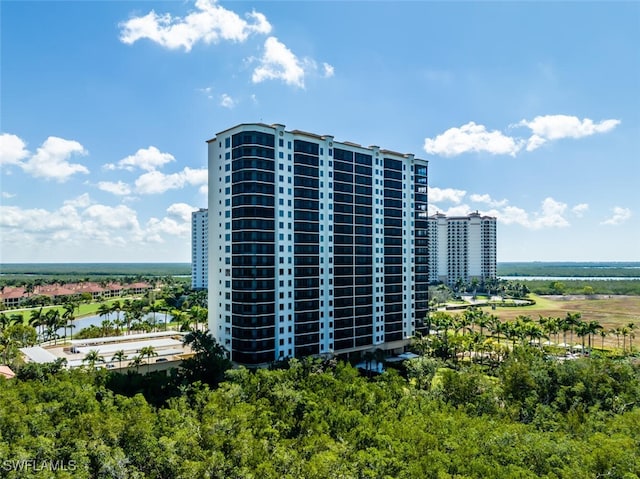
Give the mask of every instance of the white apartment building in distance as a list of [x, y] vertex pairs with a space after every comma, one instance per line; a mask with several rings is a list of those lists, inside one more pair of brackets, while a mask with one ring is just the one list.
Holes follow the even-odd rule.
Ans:
[[284, 125], [239, 124], [219, 133], [208, 142], [209, 200], [209, 328], [215, 339], [228, 350], [234, 362], [251, 365], [265, 364], [283, 358], [337, 354], [376, 349], [401, 350], [419, 328], [428, 308], [427, 205], [427, 162], [408, 154], [347, 142], [338, 142], [330, 135], [320, 135], [297, 130], [287, 131]]
[[208, 209], [200, 208], [199, 210], [192, 213], [192, 247], [191, 270], [191, 285], [193, 289], [208, 289], [208, 220]]
[[477, 211], [466, 216], [448, 217], [440, 213], [428, 217], [429, 257], [429, 277], [431, 283], [440, 282], [453, 286], [460, 281], [468, 283], [475, 279], [479, 281], [496, 278], [496, 217], [482, 216]]

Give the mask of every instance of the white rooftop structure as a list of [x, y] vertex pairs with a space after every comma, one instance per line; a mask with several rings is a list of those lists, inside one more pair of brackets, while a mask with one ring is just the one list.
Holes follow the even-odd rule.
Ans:
[[35, 346], [33, 347], [28, 347], [20, 348], [21, 352], [26, 355], [30, 362], [39, 363], [41, 364], [54, 362], [59, 358], [50, 352], [39, 346]]

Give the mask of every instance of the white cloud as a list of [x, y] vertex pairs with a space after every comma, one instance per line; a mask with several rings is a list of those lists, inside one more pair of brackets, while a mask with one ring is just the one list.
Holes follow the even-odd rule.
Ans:
[[435, 187], [428, 187], [428, 198], [430, 203], [432, 202], [436, 203], [444, 201], [450, 201], [456, 203], [460, 203], [466, 194], [467, 191], [450, 188], [445, 188], [443, 189]]
[[154, 146], [150, 146], [147, 150], [143, 148], [138, 150], [135, 154], [125, 157], [116, 164], [109, 163], [104, 165], [104, 168], [109, 170], [122, 169], [132, 171], [136, 168], [148, 171], [152, 171], [170, 162], [175, 161], [175, 159], [171, 154], [162, 152]]
[[264, 48], [264, 53], [260, 60], [260, 65], [254, 69], [252, 80], [255, 83], [259, 83], [265, 80], [272, 79], [278, 79], [282, 80], [287, 84], [295, 86], [300, 88], [304, 88], [304, 81], [305, 71], [299, 59], [282, 43], [275, 37], [270, 37], [265, 41]]
[[35, 177], [39, 177], [47, 179], [54, 179], [60, 182], [66, 181], [73, 175], [77, 173], [83, 173], [88, 174], [89, 170], [83, 165], [76, 163], [70, 163], [69, 158], [74, 155], [85, 155], [88, 153], [79, 142], [51, 136], [36, 150], [38, 151], [26, 161], [20, 164], [23, 170]]
[[208, 99], [213, 99], [212, 90], [212, 88], [210, 87], [204, 87], [206, 88], [202, 88], [196, 89], [199, 91], [203, 93], [207, 96]]
[[552, 227], [564, 227], [569, 226], [569, 222], [563, 217], [567, 208], [567, 204], [557, 201], [550, 197], [547, 197], [542, 204], [542, 209], [540, 213], [536, 213], [531, 223], [531, 227], [534, 229], [538, 229]]
[[[438, 188], [435, 195], [438, 200], [432, 200], [430, 191], [428, 210], [429, 215], [440, 213], [450, 216], [465, 216], [475, 211], [479, 211], [483, 215], [495, 217], [500, 223], [508, 225], [516, 224], [528, 229], [535, 230], [550, 228], [560, 228], [570, 226], [565, 216], [568, 208], [567, 204], [557, 201], [549, 196], [542, 201], [539, 211], [530, 213], [520, 207], [509, 205], [506, 199], [498, 201], [494, 200], [488, 195], [473, 194], [469, 195], [469, 199], [477, 203], [485, 203], [491, 207], [486, 210], [480, 209], [461, 202], [464, 196], [464, 191], [449, 188], [443, 189]], [[440, 208], [432, 202], [446, 200], [459, 203], [447, 209]], [[583, 205], [579, 205], [578, 211], [584, 210]]]
[[592, 120], [587, 118], [580, 120], [577, 116], [561, 115], [546, 115], [535, 117], [532, 121], [523, 120], [510, 126], [511, 128], [524, 126], [531, 129], [532, 134], [527, 140], [507, 135], [498, 130], [488, 131], [485, 126], [474, 122], [470, 122], [458, 128], [451, 128], [433, 138], [425, 138], [424, 149], [427, 153], [448, 157], [470, 152], [486, 152], [492, 154], [507, 154], [515, 157], [526, 144], [526, 151], [534, 151], [549, 141], [567, 138], [580, 138], [599, 133], [609, 132], [619, 124], [621, 120], [609, 119], [596, 123]]
[[334, 67], [328, 63], [324, 62], [323, 65], [323, 75], [325, 78], [329, 78], [334, 76]]
[[132, 44], [138, 40], [146, 38], [168, 49], [176, 49], [183, 48], [186, 52], [190, 51], [195, 44], [201, 41], [207, 44], [216, 43], [221, 41], [244, 42], [251, 34], [267, 34], [271, 32], [272, 27], [263, 14], [255, 11], [245, 14], [245, 20], [234, 12], [219, 6], [215, 0], [197, 0], [195, 4], [196, 10], [183, 18], [175, 17], [168, 13], [158, 15], [153, 10], [143, 17], [134, 17], [120, 24], [121, 31], [120, 40], [126, 44]]
[[1, 196], [4, 198], [9, 199], [14, 197], [17, 195], [4, 191], [2, 191]]
[[522, 147], [522, 142], [505, 135], [501, 132], [496, 130], [492, 131], [488, 131], [484, 125], [479, 125], [473, 122], [470, 122], [458, 128], [451, 128], [432, 139], [425, 138], [424, 149], [427, 153], [446, 157], [458, 155], [469, 152], [486, 152], [492, 154], [506, 154], [515, 156]]
[[229, 109], [233, 109], [234, 108], [236, 103], [232, 97], [225, 93], [221, 95], [220, 100], [220, 104], [221, 106]]
[[589, 206], [589, 205], [585, 203], [582, 203], [577, 205], [572, 208], [572, 212], [578, 217], [582, 217], [587, 210], [588, 212]]
[[524, 209], [518, 207], [512, 206], [506, 206], [495, 214], [499, 221], [505, 224], [517, 224], [521, 225], [525, 227], [530, 227], [530, 224], [528, 214]]
[[21, 138], [16, 135], [4, 133], [0, 135], [0, 166], [7, 165], [21, 165], [21, 161], [29, 155], [25, 142]]
[[8, 206], [0, 205], [0, 231], [8, 243], [41, 247], [57, 241], [66, 241], [70, 247], [93, 241], [100, 245], [127, 247], [152, 243], [164, 242], [167, 235], [189, 238], [191, 223], [191, 212], [198, 209], [184, 203], [175, 203], [167, 208], [165, 217], [149, 219], [145, 226], [141, 227], [136, 210], [122, 204], [114, 206], [94, 203], [86, 193], [76, 198], [65, 201], [61, 207], [51, 210], [40, 208], [26, 209], [16, 206]]
[[609, 218], [603, 221], [601, 224], [606, 225], [618, 225], [623, 223], [628, 220], [632, 216], [632, 212], [629, 208], [625, 208], [617, 206], [613, 208], [613, 215]]
[[131, 189], [129, 185], [121, 181], [115, 182], [102, 181], [97, 184], [99, 189], [116, 195], [123, 196], [131, 194]]
[[492, 207], [499, 207], [504, 206], [509, 202], [505, 199], [501, 200], [493, 200], [489, 194], [471, 194], [469, 197], [471, 201], [479, 203], [484, 203]]
[[167, 209], [168, 216], [182, 220], [184, 222], [191, 222], [192, 214], [193, 212], [199, 209], [195, 207], [184, 203], [176, 203], [171, 205]]
[[92, 202], [88, 193], [83, 194], [70, 200], [66, 200], [64, 203], [64, 207], [81, 208], [85, 208], [89, 206]]
[[610, 131], [620, 124], [620, 120], [613, 119], [609, 119], [596, 123], [587, 117], [582, 120], [575, 116], [563, 115], [545, 115], [535, 117], [532, 121], [522, 120], [515, 126], [525, 126], [531, 129], [533, 134], [527, 142], [527, 151], [532, 151], [538, 148], [548, 141], [566, 138], [580, 138]]
[[189, 237], [191, 230], [191, 213], [198, 209], [185, 203], [176, 203], [171, 205], [167, 209], [167, 216], [161, 219], [156, 218], [152, 218], [147, 222], [146, 229], [146, 235], [154, 241], [160, 243], [164, 242], [161, 234], [166, 234], [181, 237]]
[[143, 194], [156, 194], [163, 193], [172, 189], [180, 189], [187, 185], [196, 186], [202, 185], [208, 182], [208, 174], [207, 169], [193, 169], [186, 166], [183, 171], [171, 174], [164, 174], [158, 171], [151, 171], [140, 176], [135, 182], [135, 188], [138, 193]]

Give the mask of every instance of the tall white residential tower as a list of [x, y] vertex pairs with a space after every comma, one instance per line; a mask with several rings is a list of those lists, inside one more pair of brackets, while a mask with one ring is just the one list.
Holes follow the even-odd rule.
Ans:
[[373, 349], [400, 349], [413, 336], [428, 308], [427, 211], [427, 162], [411, 155], [347, 142], [338, 142], [330, 135], [318, 135], [297, 130], [287, 131], [283, 125], [241, 124], [219, 133], [208, 142], [209, 194], [209, 328], [216, 339], [230, 352], [232, 361], [247, 364], [262, 364], [283, 358], [325, 354], [336, 354]]
[[193, 289], [207, 289], [208, 285], [208, 210], [203, 208], [192, 213], [192, 250], [191, 273], [191, 283]]
[[466, 216], [456, 217], [448, 217], [441, 213], [429, 216], [429, 274], [430, 282], [441, 282], [452, 285], [459, 281], [467, 283], [475, 279], [481, 281], [496, 278], [496, 217], [482, 216], [477, 211]]

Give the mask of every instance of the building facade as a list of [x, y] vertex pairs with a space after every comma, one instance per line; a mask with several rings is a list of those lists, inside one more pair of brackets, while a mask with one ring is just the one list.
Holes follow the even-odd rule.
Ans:
[[197, 211], [192, 212], [192, 249], [191, 272], [191, 281], [192, 289], [208, 289], [208, 238], [209, 232], [208, 209], [201, 208]]
[[431, 283], [440, 282], [453, 286], [458, 282], [468, 283], [475, 279], [479, 281], [496, 278], [496, 217], [482, 216], [477, 211], [466, 216], [456, 217], [448, 217], [440, 213], [428, 217], [429, 259], [429, 275]]
[[263, 364], [284, 358], [347, 353], [361, 350], [402, 348], [420, 325], [428, 309], [427, 208], [427, 162], [411, 155], [347, 142], [336, 142], [331, 135], [318, 135], [297, 130], [287, 131], [283, 125], [241, 124], [218, 134], [208, 142], [209, 178], [209, 328], [214, 336], [230, 353], [232, 360], [245, 364]]

